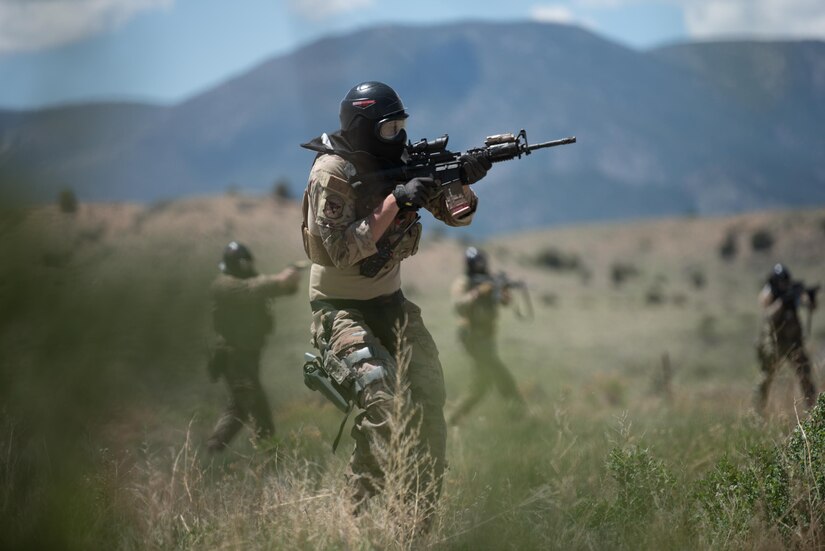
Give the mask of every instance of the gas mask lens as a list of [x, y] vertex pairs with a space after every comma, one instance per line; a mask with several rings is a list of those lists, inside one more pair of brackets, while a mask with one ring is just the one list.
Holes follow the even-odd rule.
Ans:
[[394, 141], [405, 128], [405, 119], [401, 118], [402, 119], [392, 119], [379, 122], [378, 127], [378, 135], [382, 140], [389, 141]]

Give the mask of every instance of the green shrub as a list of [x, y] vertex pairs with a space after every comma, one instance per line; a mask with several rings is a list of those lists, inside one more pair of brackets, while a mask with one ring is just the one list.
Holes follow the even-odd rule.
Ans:
[[755, 448], [749, 451], [742, 466], [736, 466], [727, 456], [720, 460], [712, 471], [697, 483], [694, 497], [697, 509], [698, 530], [711, 530], [709, 541], [742, 537], [757, 521], [775, 529], [791, 544], [791, 539], [802, 548], [817, 547], [825, 525], [825, 395], [820, 395], [817, 405], [806, 419], [800, 423], [786, 442], [775, 446]]
[[675, 480], [662, 461], [654, 457], [648, 449], [633, 447], [624, 449], [616, 447], [609, 452], [607, 463], [608, 472], [617, 485], [617, 490], [615, 506], [621, 515], [638, 519], [649, 516], [652, 512], [671, 508]]
[[774, 244], [774, 238], [772, 234], [769, 230], [763, 228], [755, 231], [751, 237], [751, 245], [753, 250], [757, 252], [765, 252], [771, 250]]
[[272, 195], [276, 202], [284, 202], [291, 201], [293, 197], [289, 181], [285, 178], [280, 178], [274, 182], [272, 190]]
[[662, 289], [659, 285], [654, 285], [648, 289], [645, 295], [645, 300], [646, 304], [651, 305], [657, 305], [661, 304], [665, 302], [665, 295]]
[[706, 286], [707, 282], [707, 278], [704, 271], [698, 267], [692, 267], [688, 273], [688, 278], [690, 282], [695, 289], [702, 289]]
[[566, 253], [557, 249], [552, 247], [548, 247], [538, 252], [533, 259], [534, 264], [542, 268], [560, 271], [573, 271], [579, 269], [582, 264], [578, 255], [574, 253]]
[[73, 190], [67, 188], [60, 191], [58, 195], [58, 204], [61, 212], [69, 214], [72, 214], [76, 212], [78, 208], [78, 200]]
[[738, 467], [726, 456], [719, 460], [711, 472], [698, 482], [694, 497], [698, 508], [701, 525], [717, 534], [740, 535], [746, 532], [752, 517], [759, 494], [758, 484], [752, 470]]
[[612, 283], [617, 287], [619, 286], [629, 279], [638, 276], [640, 272], [636, 266], [632, 264], [621, 262], [614, 262], [610, 267], [610, 275]]
[[737, 237], [735, 232], [731, 230], [726, 235], [719, 247], [719, 254], [722, 259], [726, 261], [730, 261], [734, 259], [738, 252]]

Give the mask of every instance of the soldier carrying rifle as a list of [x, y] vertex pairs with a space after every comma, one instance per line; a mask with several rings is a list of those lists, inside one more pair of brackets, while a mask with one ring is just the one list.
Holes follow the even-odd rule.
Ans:
[[[397, 400], [404, 398], [416, 413], [418, 440], [414, 455], [422, 467], [415, 478], [419, 488], [426, 488], [423, 502], [428, 518], [440, 491], [441, 479], [446, 463], [446, 425], [443, 413], [445, 398], [443, 375], [436, 344], [423, 322], [421, 310], [401, 292], [401, 263], [417, 252], [422, 229], [419, 211], [429, 211], [435, 219], [449, 226], [466, 226], [472, 222], [479, 200], [469, 186], [484, 178], [493, 164], [523, 157], [534, 151], [575, 142], [575, 137], [529, 145], [525, 131], [488, 136], [483, 146], [460, 153], [447, 150], [448, 136], [413, 143], [407, 140], [406, 125], [408, 114], [398, 94], [385, 83], [370, 81], [354, 86], [339, 104], [340, 130], [323, 134], [302, 146], [316, 153], [304, 195], [302, 231], [305, 251], [312, 264], [310, 275], [310, 306], [313, 312], [312, 337], [320, 356], [311, 355], [304, 369], [306, 386], [321, 391], [341, 409], [360, 408], [351, 432], [355, 445], [348, 471], [356, 512], [360, 512], [369, 497], [381, 491], [385, 480], [379, 455], [391, 440], [390, 415]], [[396, 384], [398, 358], [407, 347], [410, 354], [404, 384], [409, 386], [408, 396], [401, 396]]]
[[472, 246], [465, 251], [466, 274], [456, 280], [453, 286], [453, 295], [455, 310], [459, 317], [458, 338], [473, 361], [474, 367], [469, 395], [459, 405], [448, 420], [454, 426], [475, 407], [494, 385], [502, 397], [506, 399], [513, 415], [519, 417], [523, 415], [526, 408], [524, 399], [518, 391], [513, 376], [499, 357], [495, 339], [499, 305], [509, 305], [512, 299], [510, 289], [521, 284], [501, 278], [495, 278], [490, 274], [485, 254]]
[[208, 364], [210, 378], [214, 381], [224, 379], [229, 393], [229, 404], [219, 419], [206, 445], [210, 452], [222, 451], [247, 422], [253, 424], [257, 440], [266, 440], [274, 435], [275, 429], [269, 404], [259, 378], [261, 352], [275, 324], [270, 303], [275, 297], [293, 294], [298, 290], [300, 265], [288, 267], [275, 275], [259, 274], [256, 270], [252, 253], [245, 245], [232, 240], [225, 248], [219, 268], [221, 272], [212, 284], [212, 312], [216, 343]]
[[811, 315], [817, 304], [816, 297], [819, 287], [807, 287], [800, 281], [792, 281], [790, 271], [781, 263], [775, 265], [759, 295], [759, 301], [764, 310], [765, 318], [762, 330], [756, 344], [757, 353], [762, 373], [762, 380], [757, 388], [755, 399], [755, 405], [758, 412], [763, 415], [767, 403], [770, 386], [782, 361], [786, 360], [792, 364], [799, 379], [807, 407], [811, 408], [815, 404], [817, 393], [813, 380], [811, 362], [805, 350], [803, 339], [803, 330], [799, 319], [798, 310], [799, 306], [808, 307], [808, 331], [810, 332]]

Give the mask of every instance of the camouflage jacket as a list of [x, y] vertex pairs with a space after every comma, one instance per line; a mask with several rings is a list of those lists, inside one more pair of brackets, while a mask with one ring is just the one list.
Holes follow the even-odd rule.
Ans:
[[496, 281], [491, 277], [475, 276], [471, 278], [464, 275], [457, 278], [452, 287], [452, 293], [454, 309], [459, 318], [459, 326], [470, 330], [474, 333], [490, 335], [495, 333], [499, 307], [496, 292], [484, 293], [478, 293], [477, 289], [480, 285], [487, 284], [494, 286]]
[[768, 338], [784, 343], [801, 341], [803, 333], [798, 311], [798, 305], [794, 302], [789, 302], [775, 295], [770, 286], [766, 284], [760, 292], [759, 300], [764, 310], [764, 317], [763, 332]]
[[[381, 238], [381, 242], [392, 243], [398, 242], [393, 251], [393, 256], [376, 277], [370, 278], [359, 275], [359, 264], [378, 251], [368, 218], [387, 196], [387, 191], [368, 191], [376, 187], [359, 186], [358, 170], [353, 163], [332, 152], [319, 154], [310, 172], [305, 197], [304, 241], [307, 253], [314, 264], [310, 280], [310, 297], [369, 298], [393, 292], [400, 287], [399, 263], [417, 252], [422, 226], [414, 222], [415, 212], [402, 210]], [[468, 188], [464, 189], [471, 207], [471, 213], [461, 218], [455, 218], [449, 213], [443, 197], [438, 197], [425, 207], [435, 218], [451, 226], [465, 226], [471, 222], [477, 203], [477, 196]]]
[[221, 273], [211, 285], [213, 326], [220, 340], [233, 347], [248, 350], [260, 349], [264, 344], [268, 335], [274, 329], [274, 320], [269, 303], [271, 298], [292, 292], [292, 288], [284, 285], [277, 275], [259, 275], [254, 277], [243, 279]]

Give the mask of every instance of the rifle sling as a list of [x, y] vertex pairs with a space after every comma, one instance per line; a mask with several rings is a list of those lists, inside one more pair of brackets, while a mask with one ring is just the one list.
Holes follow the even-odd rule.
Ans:
[[354, 402], [350, 400], [348, 408], [344, 417], [339, 427], [339, 429], [332, 445], [332, 452], [334, 455], [336, 451], [343, 433], [344, 428], [351, 412], [353, 408]]

